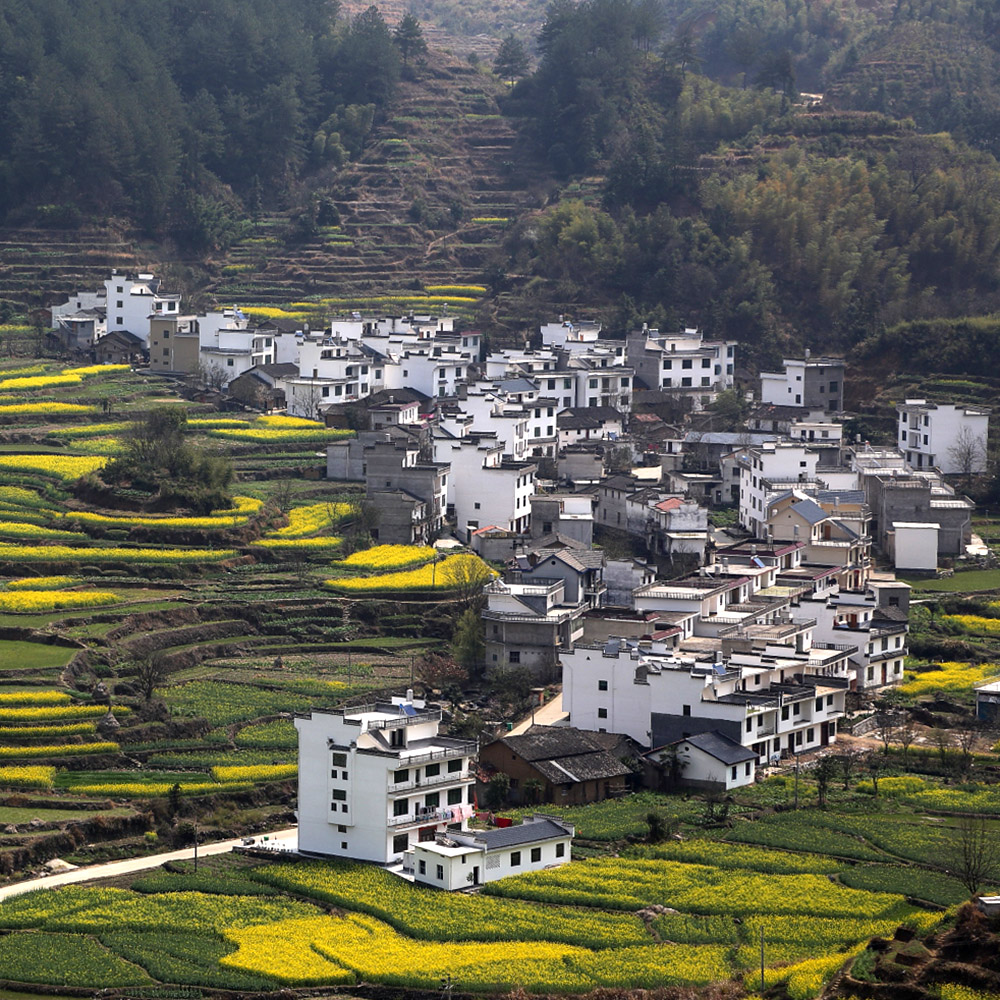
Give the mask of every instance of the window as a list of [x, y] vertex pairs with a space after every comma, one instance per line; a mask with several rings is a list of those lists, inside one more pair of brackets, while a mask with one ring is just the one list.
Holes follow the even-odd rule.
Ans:
[[789, 710], [788, 706], [783, 706], [781, 710], [781, 717], [782, 721], [787, 721], [789, 718]]
[[440, 804], [440, 792], [433, 792], [431, 793], [427, 793], [425, 797], [425, 808], [430, 809], [437, 809]]
[[737, 776], [737, 768], [738, 767], [734, 766], [731, 769], [731, 778], [732, 780], [736, 780]]
[[607, 719], [608, 715], [607, 708], [599, 707], [597, 711], [597, 715], [599, 719]]
[[753, 719], [749, 718], [746, 720], [746, 724], [745, 728], [748, 733], [752, 731], [752, 720]]
[[834, 700], [832, 695], [827, 695], [826, 698], [826, 705], [829, 707], [833, 705]]
[[448, 773], [457, 773], [463, 771], [463, 760], [459, 758], [448, 761], [447, 766]]
[[798, 716], [801, 712], [801, 703], [795, 703], [792, 707], [792, 712], [793, 716]]
[[521, 851], [516, 851], [511, 853], [510, 860], [510, 866], [515, 867], [520, 866], [521, 862]]
[[749, 777], [751, 773], [751, 762], [747, 761], [744, 766], [744, 773], [746, 777]]
[[706, 376], [701, 378], [701, 385], [704, 387], [710, 386], [711, 382], [710, 377]]
[[454, 789], [450, 789], [447, 794], [447, 805], [456, 805], [461, 804], [462, 798], [462, 791], [459, 787]]
[[347, 794], [345, 789], [332, 789], [332, 797], [334, 801], [346, 801]]
[[440, 773], [440, 764], [436, 763], [426, 765], [425, 772], [425, 776], [429, 778], [438, 776]]
[[121, 300], [120, 300], [116, 302], [116, 308], [122, 308], [123, 304]]
[[692, 369], [692, 359], [684, 359], [682, 362], [682, 369]]
[[393, 836], [393, 853], [401, 853], [407, 851], [409, 844], [409, 839], [408, 834], [404, 833]]
[[557, 843], [555, 846], [555, 855], [558, 859], [565, 856], [565, 843]]
[[806, 733], [806, 741], [810, 743], [814, 741], [814, 728], [809, 728]]
[[684, 704], [682, 708], [682, 712], [683, 716], [691, 716], [691, 706], [688, 704]]
[[608, 691], [608, 680], [598, 680], [598, 691]]
[[440, 865], [436, 865], [436, 879], [440, 881], [444, 881], [444, 870], [443, 865], [438, 864]]
[[708, 358], [702, 358], [702, 368], [711, 368], [711, 360]]
[[341, 842], [341, 849], [345, 851], [348, 849], [348, 844], [346, 841], [342, 841], [344, 842]]
[[346, 825], [340, 824], [338, 824], [338, 832], [342, 833], [346, 833], [347, 829]]
[[669, 359], [663, 359], [663, 369], [668, 370], [672, 369], [672, 361]]
[[532, 863], [536, 863], [541, 861], [541, 847], [535, 847], [531, 849], [530, 855], [530, 859]]
[[409, 780], [409, 769], [401, 769], [395, 771], [393, 775], [393, 783], [400, 783]]
[[689, 387], [693, 384], [690, 376], [682, 377], [681, 383], [682, 387]]
[[513, 650], [509, 652], [508, 662], [514, 664], [520, 664], [520, 651], [513, 651]]
[[823, 698], [821, 697], [816, 699], [815, 706], [816, 710], [821, 711], [823, 707]]
[[227, 361], [227, 366], [229, 367], [233, 367], [234, 365], [234, 359], [232, 358], [228, 358]]
[[426, 864], [425, 860], [420, 859], [418, 863], [418, 870], [419, 874], [424, 875], [426, 874]]

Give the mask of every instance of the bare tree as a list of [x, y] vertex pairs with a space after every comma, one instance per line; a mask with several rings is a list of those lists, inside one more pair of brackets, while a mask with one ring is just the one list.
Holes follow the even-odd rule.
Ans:
[[953, 746], [949, 730], [942, 727], [934, 729], [934, 741], [939, 754], [942, 767], [946, 767], [948, 763], [948, 750]]
[[153, 653], [143, 657], [135, 662], [135, 671], [134, 675], [140, 691], [147, 703], [151, 701], [156, 688], [162, 685], [167, 678], [168, 672], [164, 658], [159, 653]]
[[229, 380], [229, 373], [221, 366], [217, 363], [213, 362], [212, 363], [199, 365], [197, 373], [200, 382], [210, 389], [221, 391], [227, 384]]
[[877, 700], [875, 704], [876, 710], [876, 730], [883, 745], [884, 753], [888, 755], [890, 745], [896, 737], [898, 726], [898, 719], [893, 701], [888, 695]]
[[838, 767], [836, 759], [829, 756], [824, 756], [819, 761], [813, 772], [817, 782], [818, 798], [818, 805], [822, 808], [826, 807], [829, 784]]
[[876, 799], [878, 798], [878, 792], [879, 780], [886, 766], [886, 758], [874, 750], [866, 756], [865, 763], [873, 784], [873, 794]]
[[984, 443], [972, 430], [969, 426], [963, 424], [954, 442], [947, 450], [947, 455], [952, 466], [969, 481], [973, 475], [983, 471], [986, 459], [986, 451]]
[[858, 763], [858, 757], [850, 751], [836, 758], [840, 768], [843, 785], [845, 791], [849, 790], [851, 778]]
[[902, 751], [903, 766], [906, 768], [909, 762], [909, 750], [915, 741], [917, 733], [917, 725], [915, 720], [909, 712], [904, 712], [896, 729], [896, 739], [900, 746]]
[[971, 718], [966, 721], [954, 727], [953, 731], [956, 743], [961, 753], [960, 766], [963, 773], [967, 773], [972, 767], [973, 757], [979, 743], [982, 731], [982, 726], [976, 718]]
[[955, 835], [949, 849], [948, 863], [952, 874], [974, 895], [984, 883], [991, 883], [1000, 879], [1000, 840], [983, 817], [962, 817], [955, 829]]
[[455, 594], [461, 605], [466, 608], [482, 606], [484, 600], [483, 589], [493, 578], [494, 574], [482, 560], [471, 557], [454, 560], [449, 567], [448, 586]]

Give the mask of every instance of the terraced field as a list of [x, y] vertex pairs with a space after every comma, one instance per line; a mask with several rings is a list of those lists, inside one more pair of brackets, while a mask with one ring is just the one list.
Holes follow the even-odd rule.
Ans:
[[[317, 448], [345, 433], [288, 417], [233, 418], [169, 395], [161, 381], [115, 366], [71, 368], [48, 361], [0, 369], [5, 443], [0, 445], [0, 805], [31, 808], [44, 830], [75, 825], [65, 815], [78, 806], [82, 824], [96, 805], [122, 805], [121, 822], [86, 831], [86, 841], [125, 840], [122, 850], [153, 849], [177, 833], [177, 800], [195, 798], [210, 836], [266, 824], [272, 815], [288, 813], [297, 744], [288, 714], [412, 685], [420, 655], [449, 635], [450, 562], [436, 562], [433, 549], [371, 551], [340, 564], [342, 533], [349, 528], [357, 494], [296, 476], [304, 470], [275, 465], [300, 446], [313, 464]], [[115, 506], [97, 507], [73, 486], [77, 477], [99, 469], [119, 451], [132, 419], [154, 404], [185, 407], [188, 438], [207, 448], [233, 453], [244, 466], [230, 506], [205, 514], [144, 512], [129, 489], [100, 495]], [[37, 826], [13, 821], [0, 837], [0, 872], [10, 873], [58, 854], [83, 861], [92, 855], [57, 837], [41, 838]], [[392, 580], [393, 607], [383, 607], [387, 573], [416, 572], [430, 562], [434, 585]]]

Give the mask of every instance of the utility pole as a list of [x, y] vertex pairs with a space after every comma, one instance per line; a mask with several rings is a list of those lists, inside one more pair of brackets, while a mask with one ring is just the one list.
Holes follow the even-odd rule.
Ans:
[[194, 825], [194, 871], [197, 872], [198, 868], [198, 834], [197, 821], [195, 818]]
[[763, 994], [765, 989], [765, 968], [764, 945], [764, 927], [762, 923], [760, 930], [760, 986], [761, 994]]
[[794, 808], [798, 810], [799, 802], [799, 778], [800, 760], [797, 754], [795, 760], [795, 770], [794, 793]]

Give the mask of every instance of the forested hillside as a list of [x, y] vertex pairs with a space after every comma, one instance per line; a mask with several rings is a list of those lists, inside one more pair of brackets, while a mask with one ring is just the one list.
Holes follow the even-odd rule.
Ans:
[[[792, 32], [788, 12], [819, 13], [807, 4], [741, 0], [715, 6], [710, 22], [699, 24], [699, 2], [684, 5], [692, 16], [664, 41], [664, 25], [647, 17], [651, 5], [623, 0], [555, 0], [539, 36], [539, 68], [515, 88], [506, 105], [560, 176], [599, 175], [599, 199], [566, 201], [515, 227], [507, 239], [505, 267], [514, 274], [535, 276], [532, 292], [568, 299], [581, 284], [606, 304], [612, 322], [698, 323], [744, 342], [760, 360], [770, 359], [790, 341], [841, 351], [901, 320], [991, 312], [1000, 306], [1000, 170], [983, 133], [972, 135], [963, 117], [955, 116], [955, 135], [940, 132], [941, 122], [928, 111], [959, 95], [945, 86], [920, 86], [901, 117], [891, 103], [865, 100], [845, 82], [860, 79], [865, 40], [881, 49], [918, 28], [922, 37], [985, 31], [995, 16], [983, 3], [899, 4], [892, 21], [881, 23], [843, 5], [828, 5], [829, 30]], [[812, 111], [797, 101], [800, 66], [819, 84], [834, 77], [844, 81], [837, 98]], [[994, 100], [995, 74], [988, 87], [961, 100]], [[726, 87], [695, 71], [700, 66], [735, 85]], [[734, 47], [742, 30], [755, 43], [739, 53]], [[876, 106], [858, 111], [851, 102]], [[734, 29], [719, 36], [720, 23]]]
[[360, 151], [372, 123], [391, 99], [402, 61], [387, 27], [375, 7], [343, 22], [332, 0], [197, 0], [137, 0], [127, 3], [98, 0], [12, 0], [0, 12], [0, 218], [66, 225], [93, 214], [127, 215], [150, 234], [168, 231], [193, 250], [225, 243], [244, 212], [287, 199], [301, 173], [339, 165]]

